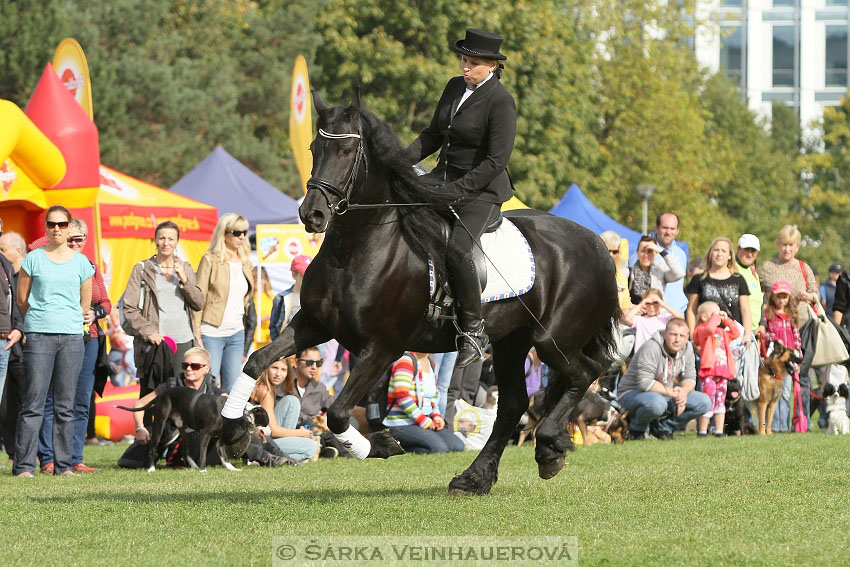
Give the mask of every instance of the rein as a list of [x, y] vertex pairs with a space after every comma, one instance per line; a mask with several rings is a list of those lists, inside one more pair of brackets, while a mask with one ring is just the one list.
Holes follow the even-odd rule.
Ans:
[[[351, 203], [350, 199], [357, 179], [362, 162], [365, 170], [364, 180], [368, 175], [368, 161], [364, 148], [362, 132], [362, 119], [358, 116], [358, 132], [337, 134], [327, 132], [320, 128], [318, 130], [319, 136], [332, 140], [340, 140], [352, 138], [358, 139], [358, 145], [355, 160], [342, 189], [327, 179], [313, 176], [305, 183], [308, 189], [317, 189], [324, 197], [328, 207], [332, 214], [341, 216], [350, 210], [365, 209], [376, 209], [392, 207], [419, 206], [428, 206], [430, 203], [387, 203], [367, 204]], [[332, 205], [330, 196], [331, 194], [340, 198], [336, 205]]]

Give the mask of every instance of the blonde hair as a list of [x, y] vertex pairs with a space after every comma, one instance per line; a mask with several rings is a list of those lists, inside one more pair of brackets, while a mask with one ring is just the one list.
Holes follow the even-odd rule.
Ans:
[[737, 274], [738, 271], [733, 250], [732, 241], [726, 237], [718, 237], [713, 240], [706, 253], [704, 258], [704, 262], [703, 266], [705, 271], [699, 275], [702, 280], [707, 276], [712, 265], [711, 256], [713, 250], [717, 243], [722, 242], [727, 242], [729, 249], [729, 258], [727, 262], [727, 267], [732, 274]]
[[705, 301], [698, 306], [697, 311], [697, 317], [699, 318], [710, 310], [714, 308], [720, 309], [720, 306], [716, 302], [712, 301]]
[[655, 295], [662, 300], [664, 299], [664, 295], [662, 290], [655, 288], [649, 288], [643, 293], [642, 298], [643, 300], [651, 295]]
[[609, 249], [615, 247], [619, 252], [617, 256], [614, 259], [615, 266], [619, 272], [626, 272], [626, 252], [624, 252], [622, 244], [623, 240], [615, 231], [608, 230], [600, 234], [600, 237]]
[[210, 356], [208, 351], [201, 347], [192, 347], [185, 352], [183, 356], [184, 361], [188, 357], [194, 355], [199, 355], [206, 359], [207, 365], [210, 360]]
[[778, 232], [777, 244], [781, 246], [783, 244], [795, 244], [799, 245], [801, 242], [801, 234], [796, 225], [786, 225]]
[[[233, 230], [247, 230], [249, 226], [249, 222], [242, 216], [235, 213], [226, 213], [220, 217], [213, 234], [208, 252], [210, 255], [218, 257], [221, 263], [227, 262], [225, 240], [225, 234]], [[242, 247], [237, 252], [238, 256], [243, 262], [249, 259], [250, 255], [250, 246], [247, 236], [243, 241]]]
[[[275, 387], [271, 384], [268, 373], [268, 368], [261, 373], [250, 399], [259, 404], [268, 393], [275, 395]], [[282, 384], [282, 390], [287, 395], [295, 395], [295, 375], [293, 361], [293, 356], [283, 357], [271, 363], [281, 362], [285, 363], [287, 370], [287, 374]]]
[[[270, 282], [267, 270], [264, 266], [261, 270], [261, 286], [262, 290], [265, 295], [273, 295], [273, 289]], [[257, 268], [255, 265], [252, 269], [252, 273], [254, 277], [254, 281], [256, 282], [257, 276]]]

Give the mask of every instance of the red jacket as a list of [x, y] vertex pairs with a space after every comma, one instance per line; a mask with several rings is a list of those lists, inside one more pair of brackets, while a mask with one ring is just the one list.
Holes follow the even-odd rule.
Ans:
[[[721, 318], [719, 314], [715, 314], [706, 322], [696, 327], [694, 334], [694, 343], [700, 346], [700, 369], [710, 369], [714, 367], [716, 360], [716, 356], [715, 352], [718, 345], [715, 344], [715, 331], [719, 326], [721, 322]], [[729, 370], [733, 377], [736, 372], [733, 355], [731, 351], [730, 344], [733, 340], [739, 337], [740, 333], [737, 322], [727, 316], [722, 322], [726, 329], [721, 329], [720, 332], [723, 338]]]

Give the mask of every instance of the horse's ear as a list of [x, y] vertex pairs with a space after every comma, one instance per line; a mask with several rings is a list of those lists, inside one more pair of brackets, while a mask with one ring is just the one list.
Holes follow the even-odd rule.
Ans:
[[358, 84], [355, 88], [354, 97], [351, 104], [356, 109], [360, 110], [361, 106], [360, 95], [360, 85]]
[[312, 96], [314, 105], [318, 113], [322, 112], [328, 108], [327, 106], [321, 99], [318, 92], [314, 89], [311, 89]]

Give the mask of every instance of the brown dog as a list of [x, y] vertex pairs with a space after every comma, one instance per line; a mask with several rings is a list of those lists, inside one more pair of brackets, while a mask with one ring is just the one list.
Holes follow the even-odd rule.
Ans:
[[793, 372], [793, 364], [799, 364], [802, 360], [793, 350], [785, 347], [781, 341], [773, 341], [768, 347], [768, 355], [763, 360], [758, 372], [759, 397], [756, 401], [759, 435], [772, 435], [771, 426], [774, 416], [775, 408], [781, 394], [784, 379], [787, 373]]
[[[588, 434], [588, 425], [601, 421], [608, 421], [602, 431], [610, 436], [611, 442], [618, 444], [623, 443], [625, 438], [628, 434], [628, 413], [619, 413], [612, 408], [610, 402], [596, 392], [587, 391], [577, 406], [578, 417], [576, 421], [582, 436], [584, 445], [594, 445], [593, 436]], [[541, 390], [531, 396], [527, 413], [528, 421], [525, 427], [520, 431], [517, 446], [521, 446], [529, 434], [535, 435], [538, 422], [542, 417], [545, 395], [545, 390]]]

